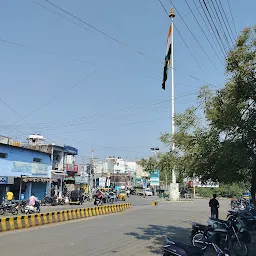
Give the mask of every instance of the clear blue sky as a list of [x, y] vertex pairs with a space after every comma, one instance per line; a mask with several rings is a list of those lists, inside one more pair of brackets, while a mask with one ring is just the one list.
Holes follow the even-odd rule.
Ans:
[[[167, 91], [162, 91], [161, 84], [163, 67], [161, 63], [164, 59], [169, 20], [158, 0], [133, 0], [127, 1], [113, 0], [109, 1], [101, 0], [88, 1], [80, 0], [51, 0], [56, 4], [108, 34], [129, 45], [130, 48], [124, 47], [88, 27], [89, 31], [80, 27], [82, 23], [62, 12], [43, 0], [34, 0], [46, 7], [78, 23], [74, 24], [39, 6], [31, 0], [6, 0], [0, 2], [0, 20], [1, 28], [0, 38], [9, 41], [39, 49], [39, 51], [10, 44], [0, 41], [1, 97], [6, 104], [1, 101], [1, 134], [13, 136], [23, 142], [29, 133], [41, 133], [50, 141], [68, 144], [79, 148], [80, 155], [89, 156], [90, 146], [94, 147], [96, 157], [103, 158], [110, 155], [126, 157], [133, 159], [150, 156], [150, 147], [157, 146], [165, 150], [157, 139], [162, 132], [169, 132], [171, 128], [170, 115], [170, 79], [167, 83]], [[225, 81], [224, 67], [218, 60], [192, 16], [184, 0], [175, 0], [175, 5], [218, 69], [219, 73], [207, 58], [190, 33], [177, 13], [175, 20], [177, 27], [202, 67], [203, 73], [198, 67], [176, 31], [175, 32], [175, 53], [176, 111], [180, 112], [195, 103], [196, 92], [205, 81], [221, 87]], [[255, 25], [256, 0], [241, 1], [230, 0], [236, 27], [239, 33], [244, 27]], [[226, 0], [221, 0], [230, 23], [233, 28]], [[77, 86], [71, 87], [95, 70], [97, 71]], [[47, 52], [80, 60], [78, 61], [47, 54]], [[168, 11], [170, 6], [169, 0], [162, 0]], [[192, 0], [188, 0], [195, 13], [196, 11]], [[145, 53], [144, 55], [136, 54], [135, 50]], [[17, 122], [22, 116], [27, 116], [24, 120]], [[192, 78], [187, 74], [197, 77], [200, 81]], [[13, 124], [11, 132], [7, 125]]]

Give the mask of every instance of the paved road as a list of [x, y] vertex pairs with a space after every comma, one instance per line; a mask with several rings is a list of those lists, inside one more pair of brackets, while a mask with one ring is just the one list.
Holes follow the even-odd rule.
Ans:
[[[193, 202], [163, 202], [156, 207], [150, 206], [152, 199], [148, 198], [139, 198], [135, 197], [130, 199], [135, 204], [132, 208], [121, 213], [110, 215], [98, 216], [85, 219], [49, 225], [23, 230], [4, 233], [0, 234], [0, 246], [1, 254], [7, 256], [98, 256], [103, 255], [108, 256], [112, 255], [119, 256], [133, 256], [138, 255], [142, 256], [157, 255], [162, 255], [161, 249], [165, 235], [167, 234], [175, 240], [189, 242], [189, 235], [192, 221], [199, 221], [202, 223], [206, 223], [209, 213], [208, 204], [208, 200], [197, 200]], [[228, 201], [220, 200], [221, 208], [220, 216], [224, 218], [228, 207]]]
[[[69, 209], [84, 208], [88, 207], [92, 207], [94, 206], [93, 202], [87, 202], [82, 205], [72, 205], [66, 204], [68, 205], [47, 206], [41, 206], [41, 211], [42, 213], [47, 212], [57, 211]], [[151, 197], [146, 198], [135, 196], [131, 196], [133, 197], [128, 198], [126, 202], [130, 202], [135, 206], [141, 205], [139, 206], [141, 206], [150, 204], [154, 199], [155, 198]], [[0, 219], [2, 217], [11, 217], [15, 216], [10, 213], [9, 213], [5, 215], [0, 215]], [[19, 212], [18, 216], [19, 215], [26, 215]], [[123, 203], [123, 201], [119, 201], [116, 203]]]

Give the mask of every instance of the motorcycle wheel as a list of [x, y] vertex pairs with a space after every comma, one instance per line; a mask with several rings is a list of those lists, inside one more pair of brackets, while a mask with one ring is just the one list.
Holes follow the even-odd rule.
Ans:
[[242, 241], [240, 241], [240, 242], [236, 240], [237, 241], [233, 241], [232, 244], [232, 251], [233, 251], [235, 255], [240, 256], [248, 256], [248, 248], [246, 244]]
[[109, 199], [109, 203], [112, 204], [114, 203], [114, 201], [111, 197], [111, 199]]
[[4, 213], [4, 209], [2, 207], [0, 210], [0, 215], [3, 215]]
[[193, 246], [201, 248], [203, 250], [205, 250], [207, 246], [205, 242], [206, 239], [205, 238], [204, 234], [200, 233], [195, 234], [192, 238], [192, 244]]
[[14, 208], [14, 210], [13, 208], [11, 212], [13, 215], [17, 215], [18, 213], [18, 209]]

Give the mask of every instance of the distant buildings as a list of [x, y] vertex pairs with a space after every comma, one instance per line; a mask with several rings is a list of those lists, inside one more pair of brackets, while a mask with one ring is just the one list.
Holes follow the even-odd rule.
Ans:
[[66, 190], [74, 190], [75, 182], [74, 176], [78, 171], [78, 166], [75, 162], [75, 157], [78, 153], [78, 149], [66, 145], [62, 146], [48, 143], [45, 143], [45, 139], [42, 135], [34, 134], [28, 137], [26, 143], [22, 143], [16, 142], [11, 138], [0, 136], [0, 199], [2, 200], [6, 193], [7, 188], [11, 190], [15, 195], [15, 199], [19, 199], [19, 189], [21, 178], [22, 180], [22, 194], [26, 200], [33, 192], [41, 200], [46, 194], [50, 195], [51, 192], [57, 195], [61, 195], [62, 193], [65, 181], [67, 178]]
[[[141, 165], [140, 167], [136, 162], [126, 160], [121, 157], [110, 156], [103, 161], [97, 162], [94, 169], [95, 170], [94, 175], [96, 180], [96, 184], [100, 186], [121, 187], [129, 188], [135, 186], [136, 186], [137, 175], [139, 179], [141, 182], [141, 178], [145, 176], [144, 175]], [[97, 182], [98, 179], [98, 184]]]

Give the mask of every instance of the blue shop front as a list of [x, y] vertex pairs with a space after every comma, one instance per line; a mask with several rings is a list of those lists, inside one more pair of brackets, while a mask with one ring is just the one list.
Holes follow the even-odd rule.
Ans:
[[16, 200], [20, 199], [19, 198], [19, 193], [20, 183], [22, 179], [21, 193], [24, 195], [24, 199], [28, 199], [31, 194], [33, 194], [41, 200], [50, 189], [51, 179], [51, 158], [50, 154], [43, 152], [22, 147], [5, 144], [0, 143], [0, 202], [4, 199], [7, 190], [12, 191]]

